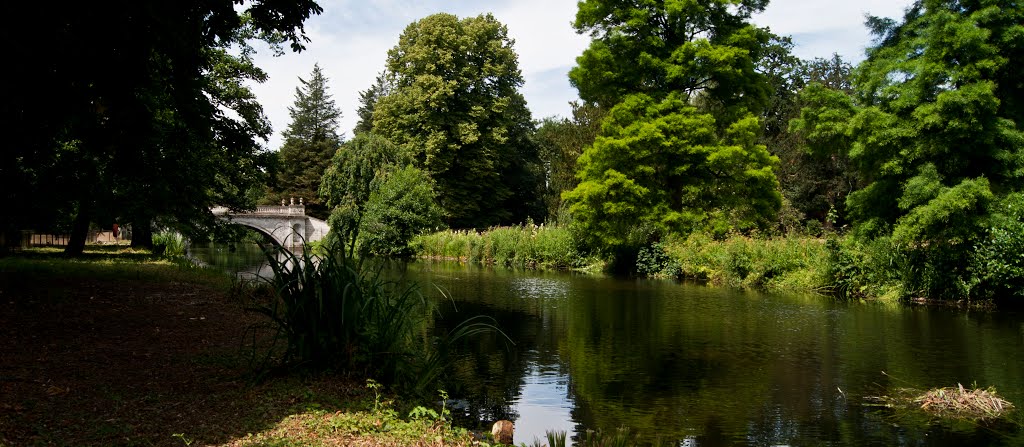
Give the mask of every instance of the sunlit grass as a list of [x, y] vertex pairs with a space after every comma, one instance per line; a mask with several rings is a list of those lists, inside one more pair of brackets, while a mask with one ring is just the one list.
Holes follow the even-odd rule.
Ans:
[[173, 261], [167, 258], [155, 255], [147, 250], [137, 250], [124, 246], [97, 246], [89, 245], [81, 256], [65, 257], [62, 249], [50, 247], [33, 248], [25, 250], [13, 255], [0, 258], [0, 273], [10, 278], [22, 281], [45, 281], [51, 278], [59, 278], [63, 280], [76, 279], [106, 280], [110, 281], [133, 280], [160, 282], [188, 282], [228, 288], [233, 280], [229, 276], [219, 271], [194, 267], [180, 260]]
[[584, 269], [600, 263], [599, 259], [578, 250], [568, 229], [560, 227], [528, 225], [497, 227], [481, 232], [470, 230], [451, 230], [418, 236], [412, 244], [418, 256], [519, 268], [534, 268], [559, 270]]
[[404, 414], [396, 409], [394, 400], [386, 398], [380, 393], [380, 385], [369, 379], [367, 387], [372, 389], [375, 395], [372, 401], [359, 408], [350, 408], [333, 411], [314, 405], [293, 413], [266, 430], [229, 442], [226, 446], [239, 447], [334, 445], [363, 446], [451, 446], [490, 445], [474, 438], [468, 430], [452, 426], [449, 410], [446, 406], [447, 394], [442, 392], [436, 408], [416, 406]]
[[731, 236], [724, 240], [715, 240], [704, 234], [694, 234], [684, 239], [671, 240], [663, 245], [666, 254], [678, 264], [682, 278], [704, 281], [714, 285], [777, 291], [821, 291], [825, 285], [828, 254], [823, 240], [815, 238], [794, 236], [779, 238], [761, 239], [738, 235]]

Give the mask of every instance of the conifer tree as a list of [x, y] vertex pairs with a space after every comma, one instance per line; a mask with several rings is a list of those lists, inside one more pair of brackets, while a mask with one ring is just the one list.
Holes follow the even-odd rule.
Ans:
[[296, 88], [294, 104], [288, 109], [292, 121], [283, 133], [285, 141], [280, 150], [277, 183], [273, 193], [268, 195], [268, 202], [272, 203], [293, 198], [304, 198], [308, 214], [325, 219], [328, 213], [317, 193], [321, 179], [335, 152], [343, 141], [343, 135], [338, 133], [338, 123], [341, 113], [327, 89], [327, 79], [317, 63], [314, 67], [308, 81], [299, 77], [301, 85]]

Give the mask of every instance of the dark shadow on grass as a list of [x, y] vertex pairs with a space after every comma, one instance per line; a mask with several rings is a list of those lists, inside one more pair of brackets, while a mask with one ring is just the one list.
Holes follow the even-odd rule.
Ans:
[[[361, 382], [330, 375], [303, 378], [292, 376], [257, 384], [248, 379], [251, 370], [241, 347], [244, 332], [254, 317], [244, 313], [238, 301], [223, 288], [187, 281], [151, 281], [145, 276], [61, 276], [48, 255], [32, 255], [0, 264], [0, 400], [0, 445], [24, 446], [45, 445], [122, 445], [181, 446], [184, 439], [173, 436], [180, 433], [195, 445], [219, 445], [271, 428], [291, 414], [311, 408], [333, 410], [349, 405], [362, 405], [366, 392]], [[38, 260], [44, 261], [35, 270], [24, 266]], [[102, 258], [123, 254], [96, 254]], [[24, 263], [13, 269], [11, 262]]]

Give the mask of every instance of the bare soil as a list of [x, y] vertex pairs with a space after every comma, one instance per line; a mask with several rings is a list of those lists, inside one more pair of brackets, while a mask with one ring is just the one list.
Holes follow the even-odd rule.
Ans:
[[298, 409], [312, 404], [342, 406], [364, 392], [360, 382], [332, 377], [274, 380], [259, 384], [253, 381], [243, 341], [247, 328], [256, 321], [229, 292], [219, 287], [177, 282], [131, 281], [105, 281], [97, 279], [27, 278], [0, 270], [0, 446], [177, 445], [222, 445], [274, 426]]

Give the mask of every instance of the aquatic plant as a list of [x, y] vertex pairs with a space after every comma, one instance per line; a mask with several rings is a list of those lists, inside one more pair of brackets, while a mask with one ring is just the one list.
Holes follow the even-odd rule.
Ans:
[[187, 244], [187, 240], [183, 235], [176, 231], [170, 230], [163, 230], [153, 235], [153, 250], [154, 254], [161, 255], [170, 258], [184, 257], [186, 252]]
[[943, 418], [966, 420], [989, 420], [1003, 417], [1015, 408], [1013, 404], [998, 395], [994, 387], [990, 387], [983, 389], [975, 387], [966, 388], [960, 383], [955, 387], [936, 388], [924, 391], [908, 388], [899, 389], [893, 396], [885, 396], [869, 398], [891, 408], [917, 408], [931, 415]]

